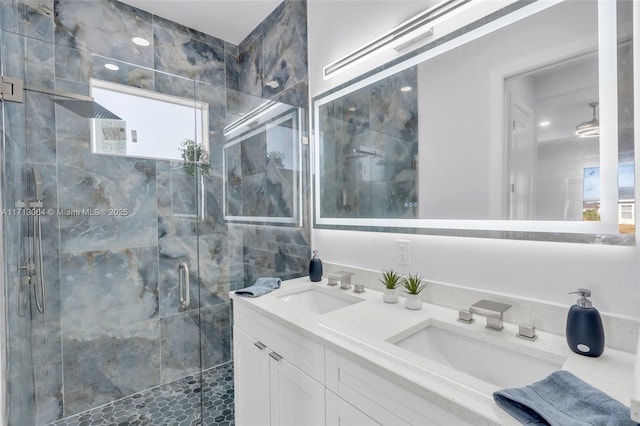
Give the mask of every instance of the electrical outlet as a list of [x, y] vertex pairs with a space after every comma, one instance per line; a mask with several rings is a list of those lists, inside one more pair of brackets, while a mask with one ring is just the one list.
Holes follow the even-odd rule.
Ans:
[[411, 259], [410, 240], [396, 240], [397, 248], [397, 264], [411, 265]]

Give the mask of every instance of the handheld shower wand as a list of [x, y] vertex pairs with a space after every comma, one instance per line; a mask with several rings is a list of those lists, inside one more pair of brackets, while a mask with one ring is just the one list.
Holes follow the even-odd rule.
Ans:
[[[45, 297], [44, 272], [42, 242], [42, 228], [40, 212], [43, 206], [43, 187], [41, 175], [37, 169], [33, 168], [31, 171], [33, 178], [33, 199], [29, 201], [17, 201], [16, 207], [24, 208], [31, 211], [27, 216], [27, 222], [25, 239], [27, 243], [23, 247], [24, 265], [18, 265], [18, 271], [25, 271], [25, 275], [20, 276], [18, 296], [18, 311], [20, 316], [24, 316], [28, 298], [30, 285], [34, 284], [34, 294], [37, 308], [40, 313], [45, 313]], [[29, 186], [31, 180], [27, 178], [27, 185]]]

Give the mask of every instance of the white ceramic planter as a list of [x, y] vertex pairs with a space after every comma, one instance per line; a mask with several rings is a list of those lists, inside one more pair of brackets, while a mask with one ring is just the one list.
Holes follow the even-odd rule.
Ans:
[[407, 296], [405, 302], [405, 306], [407, 309], [416, 310], [420, 310], [422, 307], [422, 301], [420, 297], [420, 294], [407, 294]]
[[397, 303], [399, 298], [398, 292], [396, 288], [392, 289], [386, 288], [383, 294], [383, 298], [384, 302], [389, 303]]

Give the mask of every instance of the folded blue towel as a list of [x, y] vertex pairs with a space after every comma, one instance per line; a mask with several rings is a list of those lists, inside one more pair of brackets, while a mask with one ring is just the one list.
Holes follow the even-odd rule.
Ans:
[[281, 282], [281, 278], [270, 278], [262, 277], [257, 279], [253, 286], [242, 289], [236, 291], [235, 294], [240, 296], [247, 297], [258, 297], [271, 292], [274, 289], [280, 288]]
[[630, 410], [626, 406], [573, 375], [567, 371], [556, 371], [544, 379], [524, 387], [501, 390], [493, 394], [495, 403], [523, 424], [529, 425], [533, 424], [557, 426], [637, 426], [630, 418]]

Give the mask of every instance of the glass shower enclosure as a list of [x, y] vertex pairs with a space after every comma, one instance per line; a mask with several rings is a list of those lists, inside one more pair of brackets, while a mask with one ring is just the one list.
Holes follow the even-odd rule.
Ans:
[[[11, 12], [24, 19], [24, 5], [12, 10], [5, 1], [2, 8], [1, 61], [3, 79], [1, 167], [2, 257], [3, 361], [4, 419], [8, 425], [74, 424], [99, 417], [107, 424], [148, 424], [158, 415], [170, 424], [191, 424], [222, 412], [213, 402], [228, 403], [234, 390], [224, 372], [230, 359], [229, 288], [228, 270], [215, 258], [226, 243], [226, 224], [212, 216], [216, 194], [221, 191], [221, 177], [212, 170], [210, 130], [219, 122], [220, 104], [224, 105], [224, 88], [158, 69], [89, 52], [78, 46], [64, 45], [35, 33], [38, 23], [31, 22], [31, 32], [11, 27]], [[126, 401], [148, 410], [132, 419], [121, 402], [119, 407], [113, 401]], [[212, 384], [203, 369], [226, 385]], [[23, 99], [9, 101], [8, 89]]]

